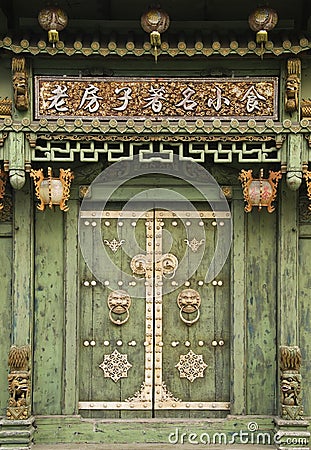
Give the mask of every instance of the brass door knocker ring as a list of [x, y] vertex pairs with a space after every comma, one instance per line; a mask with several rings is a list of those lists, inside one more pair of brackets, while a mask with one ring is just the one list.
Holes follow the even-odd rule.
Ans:
[[114, 319], [112, 316], [112, 314], [117, 314], [119, 315], [123, 313], [117, 313], [116, 310], [117, 306], [109, 310], [109, 318], [111, 321], [113, 323], [117, 325], [121, 325], [127, 322], [129, 318], [130, 312], [129, 314], [129, 309], [127, 309], [123, 312], [126, 312], [126, 317], [122, 320], [118, 319]]
[[174, 278], [176, 271], [178, 267], [178, 260], [176, 256], [172, 254], [168, 253], [163, 255], [162, 254], [161, 261], [163, 277], [167, 279], [171, 279]]
[[146, 255], [142, 254], [136, 254], [132, 259], [130, 263], [130, 266], [133, 273], [134, 278], [139, 279], [145, 278], [146, 272]]
[[[183, 322], [190, 326], [198, 321], [200, 317], [200, 312], [201, 298], [199, 293], [193, 289], [188, 288], [181, 291], [177, 298], [177, 303], [180, 310], [180, 317]], [[196, 314], [194, 319], [190, 320], [184, 317], [185, 314], [192, 314], [194, 313]]]
[[[131, 305], [131, 299], [129, 295], [126, 291], [122, 290], [115, 290], [110, 293], [108, 297], [107, 302], [109, 310], [109, 318], [111, 322], [117, 325], [121, 325], [127, 322], [130, 316], [129, 309]], [[126, 313], [126, 317], [123, 319], [119, 318], [115, 319], [112, 314], [120, 316]]]
[[200, 316], [200, 311], [199, 306], [195, 305], [195, 310], [197, 313], [196, 317], [192, 320], [190, 320], [186, 319], [183, 315], [183, 313], [186, 313], [184, 309], [188, 307], [186, 305], [180, 308], [180, 313], [179, 313], [181, 320], [189, 326], [190, 326], [199, 320]]

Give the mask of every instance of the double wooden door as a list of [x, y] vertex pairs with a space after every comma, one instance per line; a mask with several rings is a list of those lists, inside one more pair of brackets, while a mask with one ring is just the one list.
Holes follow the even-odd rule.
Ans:
[[228, 259], [217, 276], [207, 282], [206, 277], [212, 263], [217, 241], [217, 227], [226, 227], [227, 213], [218, 213], [217, 222], [213, 211], [176, 211], [164, 209], [145, 212], [135, 211], [83, 211], [80, 233], [89, 235], [88, 258], [81, 257], [79, 391], [79, 408], [82, 415], [97, 417], [129, 417], [129, 411], [135, 411], [132, 416], [157, 417], [168, 415], [178, 417], [196, 415], [214, 416], [229, 413], [230, 342], [230, 265]]

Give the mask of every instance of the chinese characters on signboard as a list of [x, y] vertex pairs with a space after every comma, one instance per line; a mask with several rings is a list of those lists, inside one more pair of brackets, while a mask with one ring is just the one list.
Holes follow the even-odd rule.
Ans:
[[114, 117], [119, 118], [130, 118], [145, 119], [145, 117], [178, 119], [182, 117], [212, 119], [217, 118], [226, 119], [237, 118], [244, 121], [253, 118], [261, 120], [272, 119], [277, 119], [277, 78], [272, 77], [254, 78], [191, 79], [175, 78], [156, 79], [152, 78], [103, 78], [69, 77], [54, 77], [36, 76], [35, 81], [35, 94], [36, 98], [35, 111], [36, 119], [45, 118], [56, 119], [60, 117], [71, 119], [82, 117], [88, 119], [98, 118], [107, 119]]

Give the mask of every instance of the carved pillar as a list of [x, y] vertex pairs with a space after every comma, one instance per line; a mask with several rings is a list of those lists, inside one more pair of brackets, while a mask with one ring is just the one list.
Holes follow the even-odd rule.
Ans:
[[12, 346], [9, 353], [9, 372], [8, 376], [9, 390], [9, 396], [6, 417], [0, 420], [0, 447], [5, 449], [12, 448], [22, 450], [30, 450], [33, 444], [34, 428], [34, 418], [31, 414], [31, 397], [30, 350], [30, 346], [21, 346], [23, 347]]
[[[289, 114], [291, 122], [299, 122], [300, 118], [300, 103], [301, 69], [301, 61], [297, 58], [290, 58], [287, 62], [287, 76], [285, 84], [285, 102], [284, 106], [285, 112]], [[299, 134], [295, 135], [291, 134], [288, 136], [287, 163], [287, 183], [290, 189], [296, 190], [300, 187], [302, 180], [302, 142], [303, 136]]]
[[300, 348], [296, 346], [280, 346], [280, 417], [275, 418], [275, 443], [279, 449], [284, 450], [290, 448], [308, 449], [310, 434], [308, 430], [309, 422], [303, 419], [302, 388], [302, 379], [300, 371], [301, 363], [301, 355]]
[[30, 392], [31, 388], [30, 375], [30, 347], [26, 346], [18, 347], [14, 345], [10, 349], [8, 362], [10, 370], [8, 377], [9, 387], [9, 392], [10, 396], [7, 409], [7, 418], [13, 420], [18, 420], [29, 419], [31, 412], [31, 397]]

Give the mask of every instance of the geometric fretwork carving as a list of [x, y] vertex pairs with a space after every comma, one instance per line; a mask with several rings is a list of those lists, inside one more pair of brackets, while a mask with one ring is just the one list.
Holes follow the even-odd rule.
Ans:
[[127, 378], [128, 376], [127, 372], [132, 366], [127, 360], [127, 355], [119, 353], [117, 349], [115, 349], [114, 352], [108, 355], [104, 355], [104, 360], [99, 366], [103, 371], [105, 377], [110, 378], [116, 383], [120, 378]]
[[174, 366], [179, 370], [180, 378], [187, 378], [191, 383], [198, 377], [204, 378], [204, 371], [207, 367], [203, 360], [203, 356], [195, 354], [191, 349], [186, 355], [180, 355], [180, 361]]

